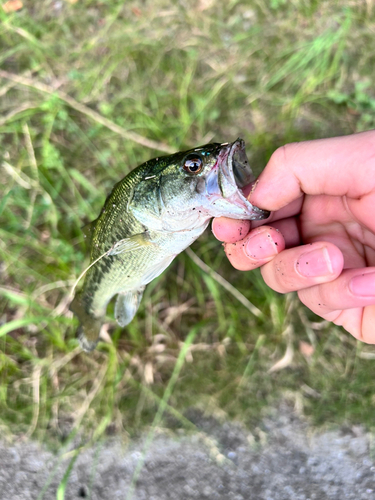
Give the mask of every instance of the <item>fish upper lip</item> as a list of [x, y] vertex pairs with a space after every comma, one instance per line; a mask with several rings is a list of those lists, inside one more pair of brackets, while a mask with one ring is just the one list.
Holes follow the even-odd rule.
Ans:
[[[245, 150], [245, 141], [239, 138], [230, 145], [230, 149], [228, 157], [228, 166], [230, 177], [232, 181], [235, 185], [238, 191], [238, 195], [240, 199], [247, 203], [251, 205], [254, 212], [259, 215], [259, 219], [265, 219], [270, 216], [270, 212], [259, 208], [253, 205], [244, 195], [241, 186], [238, 185], [234, 171], [233, 166], [233, 159], [236, 152], [240, 150]], [[254, 178], [255, 181], [255, 175]]]
[[[251, 204], [251, 202], [247, 199], [243, 193], [242, 188], [237, 181], [233, 166], [233, 161], [235, 153], [242, 150], [245, 151], [245, 142], [240, 138], [235, 141], [222, 149], [219, 154], [217, 163], [219, 170], [224, 177], [227, 184], [226, 187], [232, 192], [227, 194], [222, 193], [223, 198], [230, 198], [234, 195], [241, 204], [254, 214], [254, 220], [260, 220], [266, 219], [269, 217], [270, 213]], [[220, 173], [216, 178], [218, 182]], [[222, 188], [220, 188], [221, 192]]]
[[246, 200], [246, 199], [242, 193], [241, 187], [237, 182], [233, 167], [233, 159], [236, 152], [240, 150], [245, 150], [245, 142], [240, 138], [235, 141], [231, 143], [225, 148], [223, 148], [219, 155], [219, 160], [218, 158], [219, 165], [227, 180], [236, 188], [243, 199]]
[[241, 139], [237, 139], [237, 140], [232, 143], [234, 144], [231, 144], [229, 153], [228, 158], [228, 162], [229, 172], [232, 180], [240, 192], [241, 195], [243, 193], [237, 183], [233, 168], [233, 162], [234, 154], [239, 150], [244, 150], [245, 148], [245, 144], [243, 140]]

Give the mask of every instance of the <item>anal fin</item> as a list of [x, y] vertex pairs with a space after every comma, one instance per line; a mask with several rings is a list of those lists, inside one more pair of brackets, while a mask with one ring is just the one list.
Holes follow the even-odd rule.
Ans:
[[131, 322], [135, 315], [138, 309], [144, 292], [145, 286], [143, 286], [138, 289], [125, 292], [119, 293], [116, 300], [115, 309], [115, 317], [119, 325], [123, 327], [127, 325]]
[[117, 296], [115, 307], [115, 317], [119, 325], [123, 327], [128, 325], [134, 317], [138, 309], [145, 289], [145, 285], [161, 274], [169, 265], [175, 257], [175, 255], [168, 255], [159, 262], [151, 267], [141, 278], [141, 283], [145, 283], [138, 288], [124, 292], [120, 292]]

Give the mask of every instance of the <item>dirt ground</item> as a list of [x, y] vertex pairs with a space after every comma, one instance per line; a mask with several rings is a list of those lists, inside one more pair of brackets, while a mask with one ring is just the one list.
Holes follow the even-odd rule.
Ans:
[[[258, 427], [250, 431], [236, 423], [219, 424], [215, 419], [206, 417], [193, 409], [188, 416], [202, 432], [195, 435], [161, 433], [153, 439], [145, 454], [143, 453], [146, 437], [126, 449], [113, 439], [80, 453], [70, 473], [65, 492], [65, 500], [87, 499], [96, 500], [167, 500], [201, 499], [256, 500], [364, 500], [375, 499], [375, 467], [371, 458], [370, 435], [359, 426], [321, 433], [314, 430], [285, 407], [277, 410]], [[56, 498], [57, 489], [69, 465], [69, 460], [52, 454], [35, 442], [10, 446], [0, 445], [0, 500], [51, 500]], [[129, 487], [140, 468], [133, 492]]]

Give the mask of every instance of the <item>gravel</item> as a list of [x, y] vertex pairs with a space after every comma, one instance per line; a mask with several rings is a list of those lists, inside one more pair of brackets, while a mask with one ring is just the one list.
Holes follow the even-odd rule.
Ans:
[[[144, 453], [146, 437], [125, 448], [117, 441], [112, 439], [81, 452], [71, 469], [65, 492], [65, 500], [76, 500], [86, 498], [92, 500], [178, 500], [190, 499], [231, 500], [364, 500], [375, 499], [375, 468], [369, 452], [370, 435], [360, 426], [326, 432], [318, 432], [284, 408], [276, 412], [255, 429], [247, 429], [238, 423], [230, 422], [221, 424], [213, 418], [207, 418], [197, 411], [191, 410], [189, 417], [200, 429], [196, 435], [173, 435], [169, 432], [155, 437]], [[0, 443], [0, 500], [51, 500], [56, 498], [56, 492], [69, 464], [66, 455], [54, 455], [38, 443], [30, 442], [9, 446]], [[134, 479], [134, 489], [130, 488]]]

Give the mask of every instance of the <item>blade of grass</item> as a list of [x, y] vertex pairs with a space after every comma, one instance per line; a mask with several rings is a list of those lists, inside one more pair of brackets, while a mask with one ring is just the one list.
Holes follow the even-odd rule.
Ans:
[[145, 455], [155, 435], [155, 430], [160, 424], [172, 393], [185, 361], [186, 356], [191, 345], [201, 325], [197, 323], [189, 333], [184, 343], [183, 344], [178, 357], [176, 361], [174, 369], [165, 391], [157, 412], [152, 423], [151, 430], [146, 438], [143, 448], [142, 456], [138, 462], [135, 470], [133, 474], [132, 480], [125, 500], [131, 500], [134, 492], [136, 482], [143, 467], [145, 459]]
[[37, 324], [42, 322], [47, 323], [50, 319], [54, 319], [43, 316], [41, 317], [36, 317], [17, 319], [4, 324], [4, 325], [0, 326], [0, 337], [1, 337], [19, 328], [34, 324]]
[[57, 489], [56, 496], [56, 500], [64, 500], [65, 498], [65, 493], [69, 478], [75, 463], [78, 457], [79, 457], [80, 451], [81, 450], [77, 449], [74, 454], [73, 458], [71, 459], [67, 469]]
[[264, 317], [264, 313], [255, 306], [240, 292], [232, 285], [220, 275], [206, 264], [195, 254], [191, 248], [184, 250], [187, 254], [193, 261], [196, 265], [222, 286], [230, 293], [256, 317]]
[[109, 119], [104, 117], [95, 111], [80, 103], [67, 94], [54, 88], [40, 82], [34, 81], [33, 79], [13, 74], [3, 70], [0, 70], [0, 77], [31, 88], [50, 95], [55, 95], [67, 104], [72, 108], [111, 130], [121, 136], [145, 147], [173, 154], [174, 150], [165, 144], [148, 139], [134, 132], [126, 130]]

